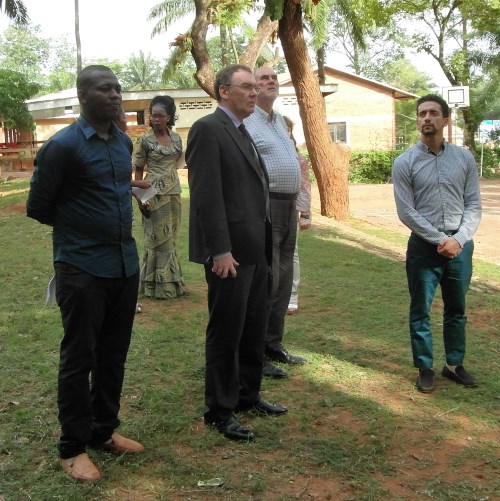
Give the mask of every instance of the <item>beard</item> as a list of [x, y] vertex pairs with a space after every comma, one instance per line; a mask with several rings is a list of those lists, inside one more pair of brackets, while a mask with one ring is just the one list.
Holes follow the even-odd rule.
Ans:
[[[423, 126], [421, 130], [421, 133], [426, 136], [432, 136], [436, 134], [437, 132], [437, 130], [434, 125], [425, 125], [427, 126]], [[432, 127], [430, 128], [425, 128], [427, 127]]]

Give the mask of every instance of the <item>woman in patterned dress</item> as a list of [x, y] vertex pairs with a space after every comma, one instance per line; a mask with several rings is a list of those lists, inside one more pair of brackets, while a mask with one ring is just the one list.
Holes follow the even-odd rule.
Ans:
[[169, 96], [156, 96], [151, 101], [149, 110], [151, 128], [136, 141], [132, 160], [135, 172], [135, 180], [148, 180], [158, 193], [154, 197], [141, 207], [144, 236], [144, 253], [141, 265], [140, 293], [146, 297], [158, 299], [174, 298], [186, 294], [176, 247], [176, 242], [181, 216], [181, 184], [177, 173], [182, 157], [182, 142], [180, 136], [170, 129], [175, 123], [176, 108], [173, 99]]

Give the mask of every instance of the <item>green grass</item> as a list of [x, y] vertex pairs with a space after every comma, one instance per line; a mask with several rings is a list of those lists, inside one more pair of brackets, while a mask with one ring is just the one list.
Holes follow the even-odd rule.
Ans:
[[[500, 321], [500, 299], [497, 291], [487, 284], [496, 277], [493, 265], [476, 263], [475, 274], [486, 281], [468, 295], [469, 329], [467, 364], [481, 382], [479, 389], [467, 390], [438, 376], [436, 391], [430, 395], [419, 394], [413, 387], [414, 376], [407, 330], [408, 302], [404, 262], [389, 251], [406, 243], [400, 235], [388, 232], [374, 234], [352, 221], [355, 232], [317, 225], [299, 236], [302, 276], [298, 314], [287, 318], [286, 346], [309, 360], [305, 366], [287, 368], [291, 377], [285, 380], [263, 380], [262, 397], [290, 406], [288, 415], [278, 418], [252, 418], [243, 414], [242, 420], [254, 429], [257, 439], [253, 444], [231, 443], [202, 424], [204, 375], [204, 333], [206, 325], [206, 287], [200, 266], [187, 262], [187, 226], [189, 198], [185, 197], [179, 249], [186, 285], [192, 295], [174, 301], [158, 302], [143, 300], [143, 313], [137, 316], [128, 360], [121, 415], [123, 433], [144, 442], [147, 451], [138, 456], [116, 456], [103, 452], [89, 452], [105, 476], [96, 486], [73, 483], [58, 467], [56, 446], [58, 437], [56, 386], [59, 341], [63, 332], [57, 308], [44, 307], [45, 287], [52, 274], [51, 230], [27, 218], [22, 211], [27, 193], [1, 197], [0, 232], [0, 498], [10, 501], [25, 500], [262, 500], [318, 499], [345, 500], [459, 500], [500, 499], [499, 453], [500, 381], [498, 374], [498, 332]], [[435, 330], [436, 369], [440, 369], [443, 353], [440, 331], [440, 299], [436, 298], [432, 319]], [[218, 477], [224, 481], [220, 487], [198, 487], [196, 482]], [[134, 231], [140, 246], [142, 241], [139, 214]], [[388, 253], [380, 245], [386, 240]]]

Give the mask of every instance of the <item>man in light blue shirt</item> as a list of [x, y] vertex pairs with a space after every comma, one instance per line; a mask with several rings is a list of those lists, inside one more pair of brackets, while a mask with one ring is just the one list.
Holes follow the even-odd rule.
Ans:
[[441, 97], [436, 95], [427, 95], [417, 100], [417, 125], [420, 132], [420, 141], [395, 160], [393, 170], [394, 194], [399, 218], [412, 232], [408, 243], [406, 267], [409, 290], [411, 299], [409, 321], [414, 366], [420, 370], [415, 384], [420, 392], [428, 393], [434, 390], [432, 338], [430, 327], [430, 309], [438, 283], [441, 287], [444, 306], [443, 321], [443, 333], [446, 361], [442, 371], [443, 376], [467, 387], [477, 386], [476, 380], [463, 368], [465, 349], [465, 329], [467, 318], [465, 314], [465, 298], [472, 275], [473, 236], [480, 222], [481, 208], [479, 182], [475, 160], [469, 150], [444, 142], [443, 131], [449, 121], [449, 107]]

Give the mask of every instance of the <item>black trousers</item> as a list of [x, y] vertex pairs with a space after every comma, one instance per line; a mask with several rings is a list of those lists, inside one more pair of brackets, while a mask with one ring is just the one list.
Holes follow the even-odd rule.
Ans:
[[205, 397], [206, 408], [205, 419], [214, 421], [228, 418], [237, 407], [245, 408], [254, 404], [259, 398], [262, 373], [265, 331], [267, 313], [269, 272], [267, 261], [253, 265], [241, 265], [237, 267], [237, 277], [222, 279], [211, 271], [212, 264], [205, 265], [205, 274], [208, 287], [208, 298], [209, 320], [206, 333], [206, 366]]
[[66, 263], [56, 263], [56, 298], [61, 312], [64, 334], [60, 349], [60, 362], [58, 382], [58, 402], [61, 431], [59, 446], [60, 458], [67, 459], [86, 451], [86, 445], [96, 445], [108, 440], [120, 423], [118, 418], [125, 363], [130, 342], [138, 290], [139, 272], [130, 278], [103, 278], [94, 276]]

